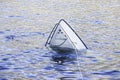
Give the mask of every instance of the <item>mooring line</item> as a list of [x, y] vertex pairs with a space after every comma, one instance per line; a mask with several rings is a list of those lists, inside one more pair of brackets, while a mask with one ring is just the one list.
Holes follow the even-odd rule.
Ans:
[[81, 75], [82, 80], [84, 80], [82, 72], [80, 68], [80, 66], [78, 54], [78, 50], [75, 50], [77, 58], [77, 65], [79, 72], [80, 77]]

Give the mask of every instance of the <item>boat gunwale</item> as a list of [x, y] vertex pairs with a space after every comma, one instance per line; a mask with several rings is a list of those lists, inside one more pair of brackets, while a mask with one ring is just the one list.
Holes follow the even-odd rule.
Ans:
[[[68, 26], [77, 36], [79, 38], [86, 48], [87, 50], [88, 48], [81, 38], [79, 36], [71, 26], [63, 19], [61, 19], [58, 24], [60, 24], [61, 21], [64, 21]], [[66, 32], [66, 34], [67, 34], [67, 33]]]

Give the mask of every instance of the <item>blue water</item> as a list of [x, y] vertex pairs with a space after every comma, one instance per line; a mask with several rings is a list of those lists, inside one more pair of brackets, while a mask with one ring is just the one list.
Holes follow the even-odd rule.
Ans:
[[[23, 29], [23, 32], [19, 32], [19, 30], [6, 30], [4, 31], [0, 31], [0, 42], [2, 43], [6, 43], [5, 45], [1, 45], [0, 47], [1, 51], [0, 54], [0, 80], [7, 80], [21, 78], [37, 80], [82, 80], [82, 78], [85, 80], [94, 80], [98, 79], [119, 80], [120, 78], [120, 71], [119, 69], [120, 65], [114, 60], [118, 60], [116, 57], [116, 59], [113, 57], [103, 57], [103, 54], [90, 50], [80, 52], [76, 53], [78, 54], [78, 56], [74, 53], [70, 53], [62, 54], [54, 52], [49, 50], [44, 47], [43, 48], [39, 47], [33, 47], [26, 49], [22, 50], [18, 48], [8, 47], [7, 44], [11, 45], [11, 42], [15, 42], [17, 40], [22, 39], [23, 41], [28, 38], [35, 36], [47, 39], [46, 34], [47, 36], [48, 32], [25, 32]], [[119, 55], [120, 52], [116, 50], [115, 54]], [[99, 42], [98, 41], [94, 41], [95, 44], [99, 44]], [[79, 65], [78, 66], [78, 61], [81, 64]], [[111, 62], [113, 64], [107, 64]], [[11, 53], [6, 53], [9, 52]], [[76, 58], [78, 57], [79, 59]], [[81, 75], [82, 73], [82, 77]]]
[[[75, 74], [74, 72], [64, 73], [66, 72], [62, 73], [61, 70], [62, 68], [64, 72], [64, 68], [66, 68], [67, 64], [66, 66], [62, 65], [64, 62], [68, 62], [68, 60], [72, 60], [73, 59], [72, 56], [70, 58], [68, 54], [64, 55], [66, 54], [61, 55], [52, 51], [51, 52], [45, 49], [45, 50], [41, 48], [37, 47], [31, 47], [33, 48], [20, 51], [22, 50], [17, 49], [17, 53], [14, 52], [14, 49], [11, 48], [11, 49], [4, 46], [5, 48], [0, 55], [0, 80], [11, 79], [19, 77], [16, 75], [19, 74], [24, 77], [33, 79], [38, 80], [36, 79], [40, 80], [41, 79], [37, 76], [45, 76], [45, 79], [50, 79], [59, 78], [60, 76], [58, 74], [59, 73], [51, 74], [52, 72], [56, 71], [60, 72], [61, 75], [66, 74]], [[11, 42], [13, 42], [18, 39], [21, 38], [25, 37], [26, 38], [33, 36], [39, 36], [39, 35], [43, 37], [44, 35], [44, 33], [38, 32], [23, 32], [19, 34], [10, 30], [6, 30], [6, 31], [1, 32], [1, 42], [7, 42], [9, 44]], [[3, 53], [10, 50], [13, 50], [13, 53]], [[16, 74], [14, 75], [7, 75], [9, 74]], [[31, 74], [34, 72], [36, 74]], [[54, 76], [57, 74], [58, 76]], [[61, 64], [60, 62], [61, 60]], [[50, 71], [51, 73], [49, 73]], [[1, 47], [2, 49], [2, 46]], [[74, 58], [75, 60], [75, 57]], [[70, 62], [69, 63], [70, 65]], [[35, 65], [37, 66], [34, 66]], [[42, 66], [43, 65], [45, 66]]]
[[[7, 0], [0, 0], [0, 80], [83, 80], [120, 80], [120, 19], [119, 15], [120, 11], [120, 1], [118, 0], [61, 0]], [[52, 28], [61, 18], [64, 18], [78, 34], [85, 43], [89, 49], [85, 51], [81, 51], [76, 54], [74, 53], [61, 54], [47, 49], [44, 46], [48, 36]]]

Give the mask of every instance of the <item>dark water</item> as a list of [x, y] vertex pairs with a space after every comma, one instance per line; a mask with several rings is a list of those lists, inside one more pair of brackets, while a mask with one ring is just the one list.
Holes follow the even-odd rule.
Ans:
[[[21, 47], [25, 47], [24, 44], [30, 45], [29, 44], [28, 42], [23, 42], [27, 39], [32, 39], [32, 37], [39, 37], [45, 39], [47, 38], [48, 34], [47, 32], [25, 32], [23, 29], [23, 32], [19, 32], [19, 30], [6, 30], [4, 31], [0, 31], [0, 43], [2, 44], [0, 47], [0, 80], [32, 80], [77, 80], [101, 80], [119, 80], [120, 78], [120, 72], [119, 67], [120, 67], [119, 63], [119, 59], [118, 59], [114, 57], [103, 57], [104, 55], [102, 54], [91, 50], [81, 51], [76, 54], [77, 53], [72, 53], [60, 54], [53, 51], [50, 51], [44, 47], [35, 47], [34, 45], [32, 46], [27, 46], [27, 48], [21, 49]], [[118, 55], [119, 55], [120, 52], [118, 51], [114, 53]], [[16, 43], [16, 41], [20, 41], [23, 43]], [[13, 45], [14, 42], [15, 44], [14, 47], [13, 47], [9, 45]], [[100, 44], [96, 41], [95, 42], [96, 44]], [[21, 44], [23, 45], [21, 46], [17, 46]], [[17, 47], [15, 47], [16, 44]], [[77, 58], [78, 56], [78, 60]], [[78, 64], [79, 62], [79, 66]]]

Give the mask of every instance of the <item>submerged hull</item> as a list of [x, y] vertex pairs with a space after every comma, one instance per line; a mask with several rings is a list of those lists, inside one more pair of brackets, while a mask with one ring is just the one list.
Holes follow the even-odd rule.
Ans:
[[59, 53], [69, 53], [70, 52], [71, 53], [75, 51], [76, 50], [72, 48], [64, 47], [54, 46], [50, 46], [51, 49]]

